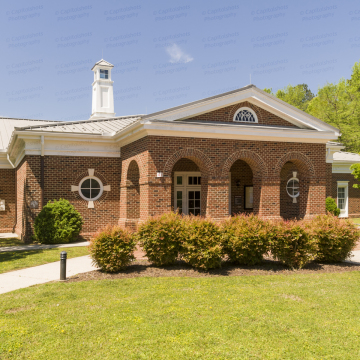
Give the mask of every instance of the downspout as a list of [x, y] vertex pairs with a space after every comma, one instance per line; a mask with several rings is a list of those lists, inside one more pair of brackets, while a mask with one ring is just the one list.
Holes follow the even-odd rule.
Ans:
[[7, 159], [13, 168], [14, 169], [15, 184], [15, 219], [13, 227], [12, 233], [15, 233], [15, 231], [17, 224], [17, 172], [14, 165], [11, 161], [8, 152], [7, 155]]
[[41, 208], [45, 207], [44, 206], [44, 135], [41, 135], [41, 149], [40, 168], [40, 173], [41, 171], [40, 177], [41, 195]]

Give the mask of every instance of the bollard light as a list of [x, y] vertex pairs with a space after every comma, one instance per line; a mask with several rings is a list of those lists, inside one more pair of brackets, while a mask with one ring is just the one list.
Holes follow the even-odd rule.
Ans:
[[66, 251], [62, 251], [60, 255], [60, 281], [66, 281], [66, 267], [67, 253]]

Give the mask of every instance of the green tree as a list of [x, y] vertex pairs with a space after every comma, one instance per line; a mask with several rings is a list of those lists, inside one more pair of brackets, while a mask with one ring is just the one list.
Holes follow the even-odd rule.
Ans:
[[[350, 170], [352, 170], [352, 174], [356, 180], [358, 180], [360, 183], [360, 164], [358, 163], [356, 164], [351, 165]], [[360, 184], [353, 184], [353, 187], [356, 188], [360, 188]]]
[[276, 97], [306, 112], [308, 106], [310, 102], [314, 97], [314, 95], [309, 88], [307, 84], [300, 84], [293, 86], [290, 84], [283, 89], [278, 90], [276, 93]]

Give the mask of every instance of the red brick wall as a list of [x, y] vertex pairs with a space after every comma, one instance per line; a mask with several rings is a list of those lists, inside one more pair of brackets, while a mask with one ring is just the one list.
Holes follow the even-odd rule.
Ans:
[[[44, 166], [45, 170], [44, 199], [46, 203], [51, 200], [63, 198], [69, 200], [80, 213], [82, 215], [84, 222], [82, 233], [85, 237], [108, 224], [114, 225], [118, 223], [119, 215], [120, 181], [121, 167], [120, 158], [88, 157], [66, 156], [45, 156]], [[95, 169], [94, 175], [100, 179], [104, 185], [110, 185], [111, 191], [104, 191], [101, 197], [94, 202], [94, 208], [88, 208], [88, 202], [82, 199], [77, 192], [71, 192], [71, 185], [79, 185], [81, 179], [88, 176], [88, 169]]]
[[0, 211], [0, 233], [12, 232], [14, 230], [15, 222], [16, 207], [15, 188], [16, 184], [15, 177], [15, 169], [0, 169], [0, 199], [5, 201], [5, 211]]
[[353, 184], [358, 183], [352, 174], [333, 173], [331, 179], [331, 194], [333, 198], [337, 200], [337, 181], [349, 181], [348, 186], [348, 197], [349, 195], [348, 204], [348, 213], [350, 218], [360, 218], [360, 189], [353, 188]]
[[242, 107], [248, 107], [252, 109], [256, 114], [258, 118], [258, 123], [264, 125], [274, 125], [286, 127], [298, 127], [291, 123], [259, 107], [248, 102], [244, 102], [237, 104], [233, 105], [213, 111], [197, 116], [193, 117], [192, 120], [210, 121], [225, 122], [233, 122], [233, 118], [237, 110]]
[[[31, 237], [33, 234], [33, 223], [37, 215], [41, 209], [40, 165], [40, 156], [25, 156], [16, 169], [17, 173], [17, 222], [15, 230], [18, 235], [26, 242], [31, 241]], [[30, 203], [35, 200], [38, 204], [38, 208], [31, 208]]]
[[[280, 171], [287, 161], [292, 161], [302, 175], [308, 189], [303, 201], [304, 215], [309, 216], [325, 212], [326, 179], [325, 144], [310, 144], [254, 141], [185, 138], [158, 136], [149, 136], [121, 148], [122, 160], [121, 205], [120, 224], [126, 224], [126, 184], [127, 168], [132, 160], [137, 161], [140, 171], [140, 219], [145, 220], [148, 216], [161, 214], [172, 209], [172, 173], [174, 165], [182, 158], [187, 158], [194, 162], [202, 173], [202, 215], [208, 215], [214, 218], [222, 218], [228, 215], [228, 173], [234, 162], [240, 158], [250, 166], [253, 172], [254, 196], [254, 202], [259, 204], [258, 208], [254, 208], [254, 212], [266, 217], [280, 217]], [[160, 178], [156, 177], [157, 171], [164, 172], [164, 177]]]

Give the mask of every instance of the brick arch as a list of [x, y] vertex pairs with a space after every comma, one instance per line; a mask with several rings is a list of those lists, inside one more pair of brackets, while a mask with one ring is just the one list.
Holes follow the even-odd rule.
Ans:
[[265, 163], [261, 157], [256, 153], [252, 151], [248, 150], [239, 150], [235, 152], [226, 160], [222, 169], [222, 178], [227, 178], [230, 171], [232, 165], [238, 160], [242, 160], [246, 162], [250, 167], [253, 173], [253, 178], [258, 178], [267, 177], [268, 173], [267, 167]]
[[122, 185], [125, 185], [128, 175], [129, 167], [132, 162], [135, 161], [139, 169], [140, 176], [140, 180], [144, 174], [145, 169], [144, 168], [145, 165], [142, 158], [139, 154], [133, 153], [131, 157], [128, 158], [122, 162], [122, 172], [121, 181]]
[[300, 152], [289, 152], [281, 157], [276, 165], [275, 169], [275, 173], [280, 179], [280, 174], [283, 167], [287, 162], [291, 162], [295, 164], [304, 177], [315, 177], [315, 170], [313, 165], [311, 161], [307, 156]]
[[185, 148], [187, 149], [182, 149], [176, 152], [169, 157], [164, 167], [163, 173], [164, 177], [171, 177], [171, 173], [174, 166], [179, 160], [183, 158], [187, 158], [193, 161], [198, 165], [203, 177], [204, 175], [209, 177], [214, 175], [215, 171], [214, 165], [212, 163], [209, 157], [201, 151], [197, 149], [191, 148]]

